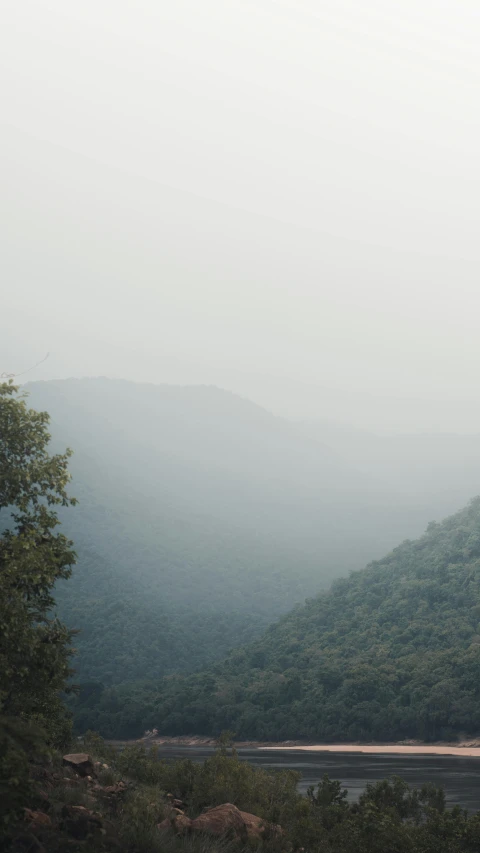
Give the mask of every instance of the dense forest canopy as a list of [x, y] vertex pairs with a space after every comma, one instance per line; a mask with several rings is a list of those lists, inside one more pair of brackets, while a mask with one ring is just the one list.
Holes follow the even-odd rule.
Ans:
[[226, 660], [193, 677], [170, 677], [159, 683], [142, 683], [79, 698], [78, 721], [83, 726], [96, 726], [111, 735], [132, 735], [143, 727], [155, 725], [165, 734], [211, 734], [228, 727], [242, 738], [274, 740], [297, 738], [331, 741], [419, 739], [436, 740], [477, 733], [480, 728], [480, 498], [474, 499], [467, 508], [439, 524], [432, 523], [421, 539], [405, 542], [381, 560], [334, 583], [330, 591], [319, 595], [270, 626], [262, 637], [250, 645], [233, 651]]
[[[50, 411], [53, 446], [62, 453], [67, 443], [76, 450], [71, 462], [74, 490], [80, 501], [75, 513], [59, 513], [66, 532], [75, 542], [79, 560], [69, 583], [56, 586], [59, 613], [69, 626], [78, 630], [76, 668], [79, 682], [97, 680], [106, 686], [199, 669], [258, 636], [275, 619], [340, 576], [389, 550], [397, 541], [417, 534], [445, 501], [439, 493], [424, 495], [419, 506], [413, 472], [410, 492], [393, 472], [382, 480], [379, 465], [366, 472], [364, 451], [348, 459], [338, 434], [315, 435], [304, 425], [290, 423], [235, 395], [214, 387], [157, 386], [109, 379], [70, 380], [31, 383], [28, 387], [32, 406]], [[456, 492], [449, 497], [449, 509], [458, 506]]]

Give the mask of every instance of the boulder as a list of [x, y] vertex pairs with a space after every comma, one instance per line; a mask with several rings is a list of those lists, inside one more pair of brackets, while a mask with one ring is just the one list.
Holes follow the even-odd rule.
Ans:
[[240, 841], [246, 841], [248, 837], [247, 827], [242, 814], [237, 807], [229, 803], [227, 803], [208, 810], [191, 822], [190, 828], [192, 832], [204, 834], [219, 837], [228, 836]]
[[43, 829], [51, 827], [52, 823], [51, 819], [48, 815], [41, 811], [34, 811], [26, 807], [24, 810], [25, 816], [25, 820], [29, 822], [29, 827], [33, 832]]
[[71, 768], [81, 777], [94, 776], [94, 765], [90, 755], [83, 753], [79, 753], [77, 754], [70, 754], [63, 756], [63, 765]]
[[178, 835], [183, 835], [191, 830], [192, 821], [186, 815], [182, 814], [177, 814], [174, 818], [170, 820], [171, 826]]
[[192, 821], [184, 814], [174, 814], [172, 813], [157, 825], [157, 829], [163, 832], [173, 830], [178, 835], [183, 835], [190, 831]]
[[252, 814], [240, 811], [240, 814], [244, 822], [246, 829], [248, 838], [258, 839], [262, 839], [265, 833], [266, 826], [264, 821], [260, 818]]
[[245, 823], [248, 839], [266, 839], [267, 836], [279, 836], [285, 834], [281, 826], [269, 823], [258, 817], [250, 813], [240, 812], [241, 815]]
[[192, 820], [178, 810], [172, 809], [169, 816], [156, 826], [161, 831], [173, 830], [177, 835], [183, 835], [189, 832], [217, 837], [228, 837], [244, 843], [250, 840], [256, 841], [266, 839], [267, 835], [282, 835], [283, 831], [281, 827], [269, 824], [259, 817], [249, 813], [242, 812], [233, 804], [228, 803], [208, 809], [196, 819]]
[[268, 823], [258, 816], [240, 811], [234, 804], [226, 803], [206, 811], [191, 823], [191, 831], [216, 836], [228, 836], [243, 842], [250, 840], [262, 840], [268, 835], [279, 835], [283, 834], [282, 828]]

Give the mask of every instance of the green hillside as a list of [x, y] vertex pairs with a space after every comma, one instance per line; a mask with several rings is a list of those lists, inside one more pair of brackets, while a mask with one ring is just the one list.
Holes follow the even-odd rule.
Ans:
[[236, 731], [239, 738], [274, 739], [302, 738], [320, 741], [419, 738], [427, 740], [446, 739], [462, 734], [477, 734], [480, 730], [480, 498], [475, 498], [467, 508], [439, 524], [432, 524], [418, 541], [406, 541], [381, 560], [333, 584], [331, 590], [316, 597], [270, 626], [261, 639], [231, 653], [226, 661], [201, 674], [185, 678], [175, 676], [160, 683], [122, 687], [119, 691], [96, 697], [89, 709], [79, 701], [80, 720], [94, 726], [102, 722], [102, 708], [111, 708], [106, 734], [128, 734], [134, 725], [134, 709], [139, 727], [155, 725], [165, 734], [195, 733], [211, 734], [227, 728]]
[[71, 445], [72, 492], [80, 501], [74, 512], [60, 511], [64, 531], [74, 540], [79, 559], [69, 583], [56, 586], [59, 613], [69, 626], [79, 630], [75, 663], [77, 681], [99, 680], [104, 686], [200, 669], [260, 635], [271, 622], [337, 577], [385, 550], [422, 523], [422, 511], [348, 465], [323, 442], [304, 436], [295, 426], [240, 397], [213, 387], [159, 386], [99, 378], [30, 383], [27, 387], [31, 406], [50, 412], [53, 447], [60, 451]]
[[[198, 669], [262, 632], [270, 622], [325, 582], [314, 554], [254, 523], [253, 495], [261, 496], [253, 475], [243, 470], [240, 482], [241, 454], [245, 455], [245, 445], [268, 441], [277, 419], [252, 404], [215, 389], [177, 389], [99, 379], [95, 380], [34, 383], [28, 387], [30, 404], [50, 411], [53, 446], [60, 449], [70, 444], [75, 450], [71, 465], [73, 491], [79, 500], [75, 513], [59, 511], [64, 529], [74, 540], [79, 559], [69, 584], [57, 584], [56, 595], [59, 613], [72, 628], [80, 629], [77, 637], [76, 678], [81, 682], [95, 678], [105, 684]], [[237, 453], [225, 445], [236, 435]], [[211, 460], [216, 451], [217, 469]]]

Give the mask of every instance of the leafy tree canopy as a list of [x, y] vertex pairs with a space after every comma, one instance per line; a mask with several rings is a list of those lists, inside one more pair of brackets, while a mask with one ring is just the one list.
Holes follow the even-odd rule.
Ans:
[[25, 782], [25, 755], [29, 748], [42, 743], [61, 743], [68, 738], [69, 722], [59, 696], [69, 677], [70, 633], [51, 613], [53, 605], [52, 589], [57, 579], [68, 577], [75, 559], [72, 543], [56, 530], [58, 523], [56, 507], [76, 503], [67, 493], [69, 451], [61, 455], [49, 455], [48, 414], [29, 409], [18, 388], [9, 382], [0, 384], [0, 706], [0, 767], [2, 782], [12, 794]]

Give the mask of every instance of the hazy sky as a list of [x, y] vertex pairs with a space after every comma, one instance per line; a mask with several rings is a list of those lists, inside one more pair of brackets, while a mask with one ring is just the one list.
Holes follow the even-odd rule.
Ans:
[[51, 357], [30, 378], [99, 374], [158, 381], [217, 382], [290, 414], [325, 415], [384, 427], [480, 429], [480, 243], [479, 239], [480, 63], [480, 5], [472, 0], [391, 0], [96, 0], [3, 0], [0, 31], [2, 295], [0, 305], [0, 370], [19, 371], [51, 351]]

